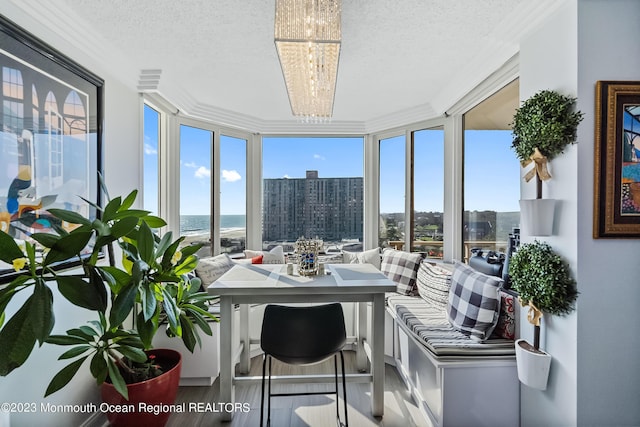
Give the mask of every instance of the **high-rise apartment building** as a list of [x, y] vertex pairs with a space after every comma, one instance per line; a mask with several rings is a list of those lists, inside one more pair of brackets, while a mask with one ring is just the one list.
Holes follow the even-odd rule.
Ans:
[[362, 239], [363, 233], [363, 177], [319, 178], [318, 171], [306, 171], [306, 178], [263, 179], [263, 241], [293, 241], [302, 236], [313, 238], [317, 237], [327, 241], [339, 241], [343, 239]]

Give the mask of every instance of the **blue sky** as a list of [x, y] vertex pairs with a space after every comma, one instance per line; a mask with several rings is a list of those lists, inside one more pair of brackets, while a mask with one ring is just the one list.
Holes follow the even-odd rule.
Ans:
[[[465, 209], [477, 210], [518, 211], [520, 165], [512, 150], [510, 131], [466, 131], [465, 136]], [[265, 137], [263, 141], [263, 178], [303, 178], [308, 170], [318, 170], [319, 177], [352, 177], [363, 176], [363, 138], [317, 138]], [[211, 202], [211, 132], [181, 125], [181, 185], [181, 215], [209, 214]], [[425, 130], [416, 132], [414, 148], [415, 166], [415, 209], [421, 211], [443, 211], [443, 130]], [[246, 198], [246, 141], [222, 135], [221, 140], [221, 215], [245, 214]], [[380, 150], [381, 166], [381, 212], [401, 212], [404, 208], [404, 135], [381, 142]], [[148, 106], [145, 110], [145, 208], [152, 210], [157, 206], [157, 141], [157, 118]]]

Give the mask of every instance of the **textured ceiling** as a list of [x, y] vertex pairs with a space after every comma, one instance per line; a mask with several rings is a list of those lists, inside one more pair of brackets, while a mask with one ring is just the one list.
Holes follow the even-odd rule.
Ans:
[[[42, 0], [21, 0], [31, 6], [31, 11], [42, 10], [43, 17], [51, 13], [86, 32], [88, 37], [102, 48], [96, 54], [123, 64], [122, 71], [124, 81], [138, 81], [144, 69], [159, 77], [149, 87], [174, 103], [185, 113], [197, 116], [236, 115], [262, 122], [293, 121], [273, 40], [274, 0], [187, 0], [56, 0], [55, 13], [49, 2]], [[343, 37], [334, 107], [333, 122], [370, 122], [392, 114], [416, 110], [426, 119], [440, 115], [463, 95], [518, 52], [519, 37], [560, 0], [409, 0], [343, 0]]]

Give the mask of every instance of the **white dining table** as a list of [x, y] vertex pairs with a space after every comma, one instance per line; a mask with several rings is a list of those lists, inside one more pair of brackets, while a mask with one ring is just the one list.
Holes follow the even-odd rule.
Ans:
[[[249, 336], [249, 305], [264, 303], [310, 303], [333, 302], [357, 302], [358, 312], [356, 326], [356, 361], [359, 373], [347, 374], [347, 382], [371, 382], [371, 410], [373, 416], [382, 416], [384, 411], [384, 325], [385, 293], [395, 291], [396, 285], [371, 264], [325, 264], [325, 274], [312, 276], [301, 276], [295, 271], [292, 275], [287, 274], [287, 266], [283, 264], [237, 264], [207, 288], [211, 295], [220, 295], [220, 402], [223, 409], [223, 420], [232, 420], [234, 405], [226, 405], [234, 402], [235, 385], [245, 383], [256, 383], [262, 377], [249, 377], [250, 345], [259, 341]], [[273, 382], [333, 382], [333, 375], [297, 376], [273, 376]], [[234, 311], [239, 304], [239, 333], [234, 343]], [[372, 331], [367, 330], [367, 315], [370, 311]], [[239, 363], [239, 376], [235, 374], [235, 363]], [[367, 310], [370, 302], [372, 310]]]

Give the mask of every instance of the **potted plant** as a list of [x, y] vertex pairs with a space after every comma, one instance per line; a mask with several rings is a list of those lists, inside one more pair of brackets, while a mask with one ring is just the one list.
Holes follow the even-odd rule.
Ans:
[[[171, 232], [158, 237], [152, 230], [166, 225], [165, 221], [142, 210], [131, 209], [138, 192], [133, 190], [126, 198], [117, 197], [109, 201], [104, 208], [91, 204], [101, 214], [99, 219], [89, 219], [75, 212], [49, 208], [49, 214], [68, 225], [64, 227], [52, 224], [57, 233], [35, 233], [30, 236], [34, 240], [20, 245], [5, 232], [0, 232], [0, 259], [14, 267], [18, 274], [11, 282], [0, 287], [0, 349], [0, 375], [4, 376], [22, 365], [30, 355], [36, 342], [72, 346], [58, 358], [74, 360], [54, 376], [45, 393], [45, 397], [63, 388], [82, 366], [88, 368], [98, 385], [109, 384], [122, 399], [132, 401], [129, 383], [145, 381], [168, 370], [179, 378], [179, 358], [163, 368], [162, 355], [150, 351], [152, 340], [162, 322], [166, 321], [168, 334], [180, 337], [191, 352], [200, 341], [200, 332], [212, 335], [207, 319], [216, 320], [207, 310], [207, 301], [212, 298], [205, 292], [200, 292], [200, 280], [188, 276], [198, 263], [197, 252], [199, 245], [181, 247], [183, 237], [173, 240]], [[96, 312], [96, 320], [53, 336], [54, 321], [52, 286], [57, 286], [61, 295], [74, 305]], [[5, 310], [15, 295], [33, 292], [12, 317], [5, 320]], [[69, 271], [56, 270], [55, 265], [66, 260], [76, 260], [79, 267]], [[113, 243], [121, 248], [123, 258], [120, 266], [113, 265]], [[156, 418], [138, 425], [163, 425], [170, 414], [162, 421]], [[108, 266], [100, 257], [109, 251], [111, 261]], [[173, 399], [177, 388], [177, 379], [174, 384]]]
[[544, 313], [555, 315], [565, 315], [572, 312], [578, 295], [575, 282], [571, 276], [569, 268], [562, 258], [552, 250], [548, 244], [537, 240], [531, 243], [521, 245], [511, 259], [509, 265], [509, 275], [513, 289], [518, 292], [521, 305], [529, 307], [527, 318], [534, 326], [534, 341], [532, 345], [521, 339], [516, 341], [516, 353], [518, 372], [521, 382], [532, 387], [545, 390], [551, 360], [551, 356], [540, 349], [540, 320]]
[[535, 200], [520, 200], [522, 223], [529, 234], [543, 236], [552, 234], [553, 218], [555, 206], [555, 201], [551, 199], [542, 199], [542, 181], [552, 178], [547, 169], [547, 161], [562, 153], [566, 145], [575, 143], [577, 136], [577, 127], [583, 118], [583, 113], [579, 111], [573, 111], [576, 98], [563, 95], [556, 91], [542, 90], [523, 102], [522, 106], [517, 109], [511, 124], [513, 136], [512, 146], [523, 168], [534, 162], [534, 167], [525, 175], [525, 179], [528, 183], [535, 175], [537, 186], [537, 195]]

